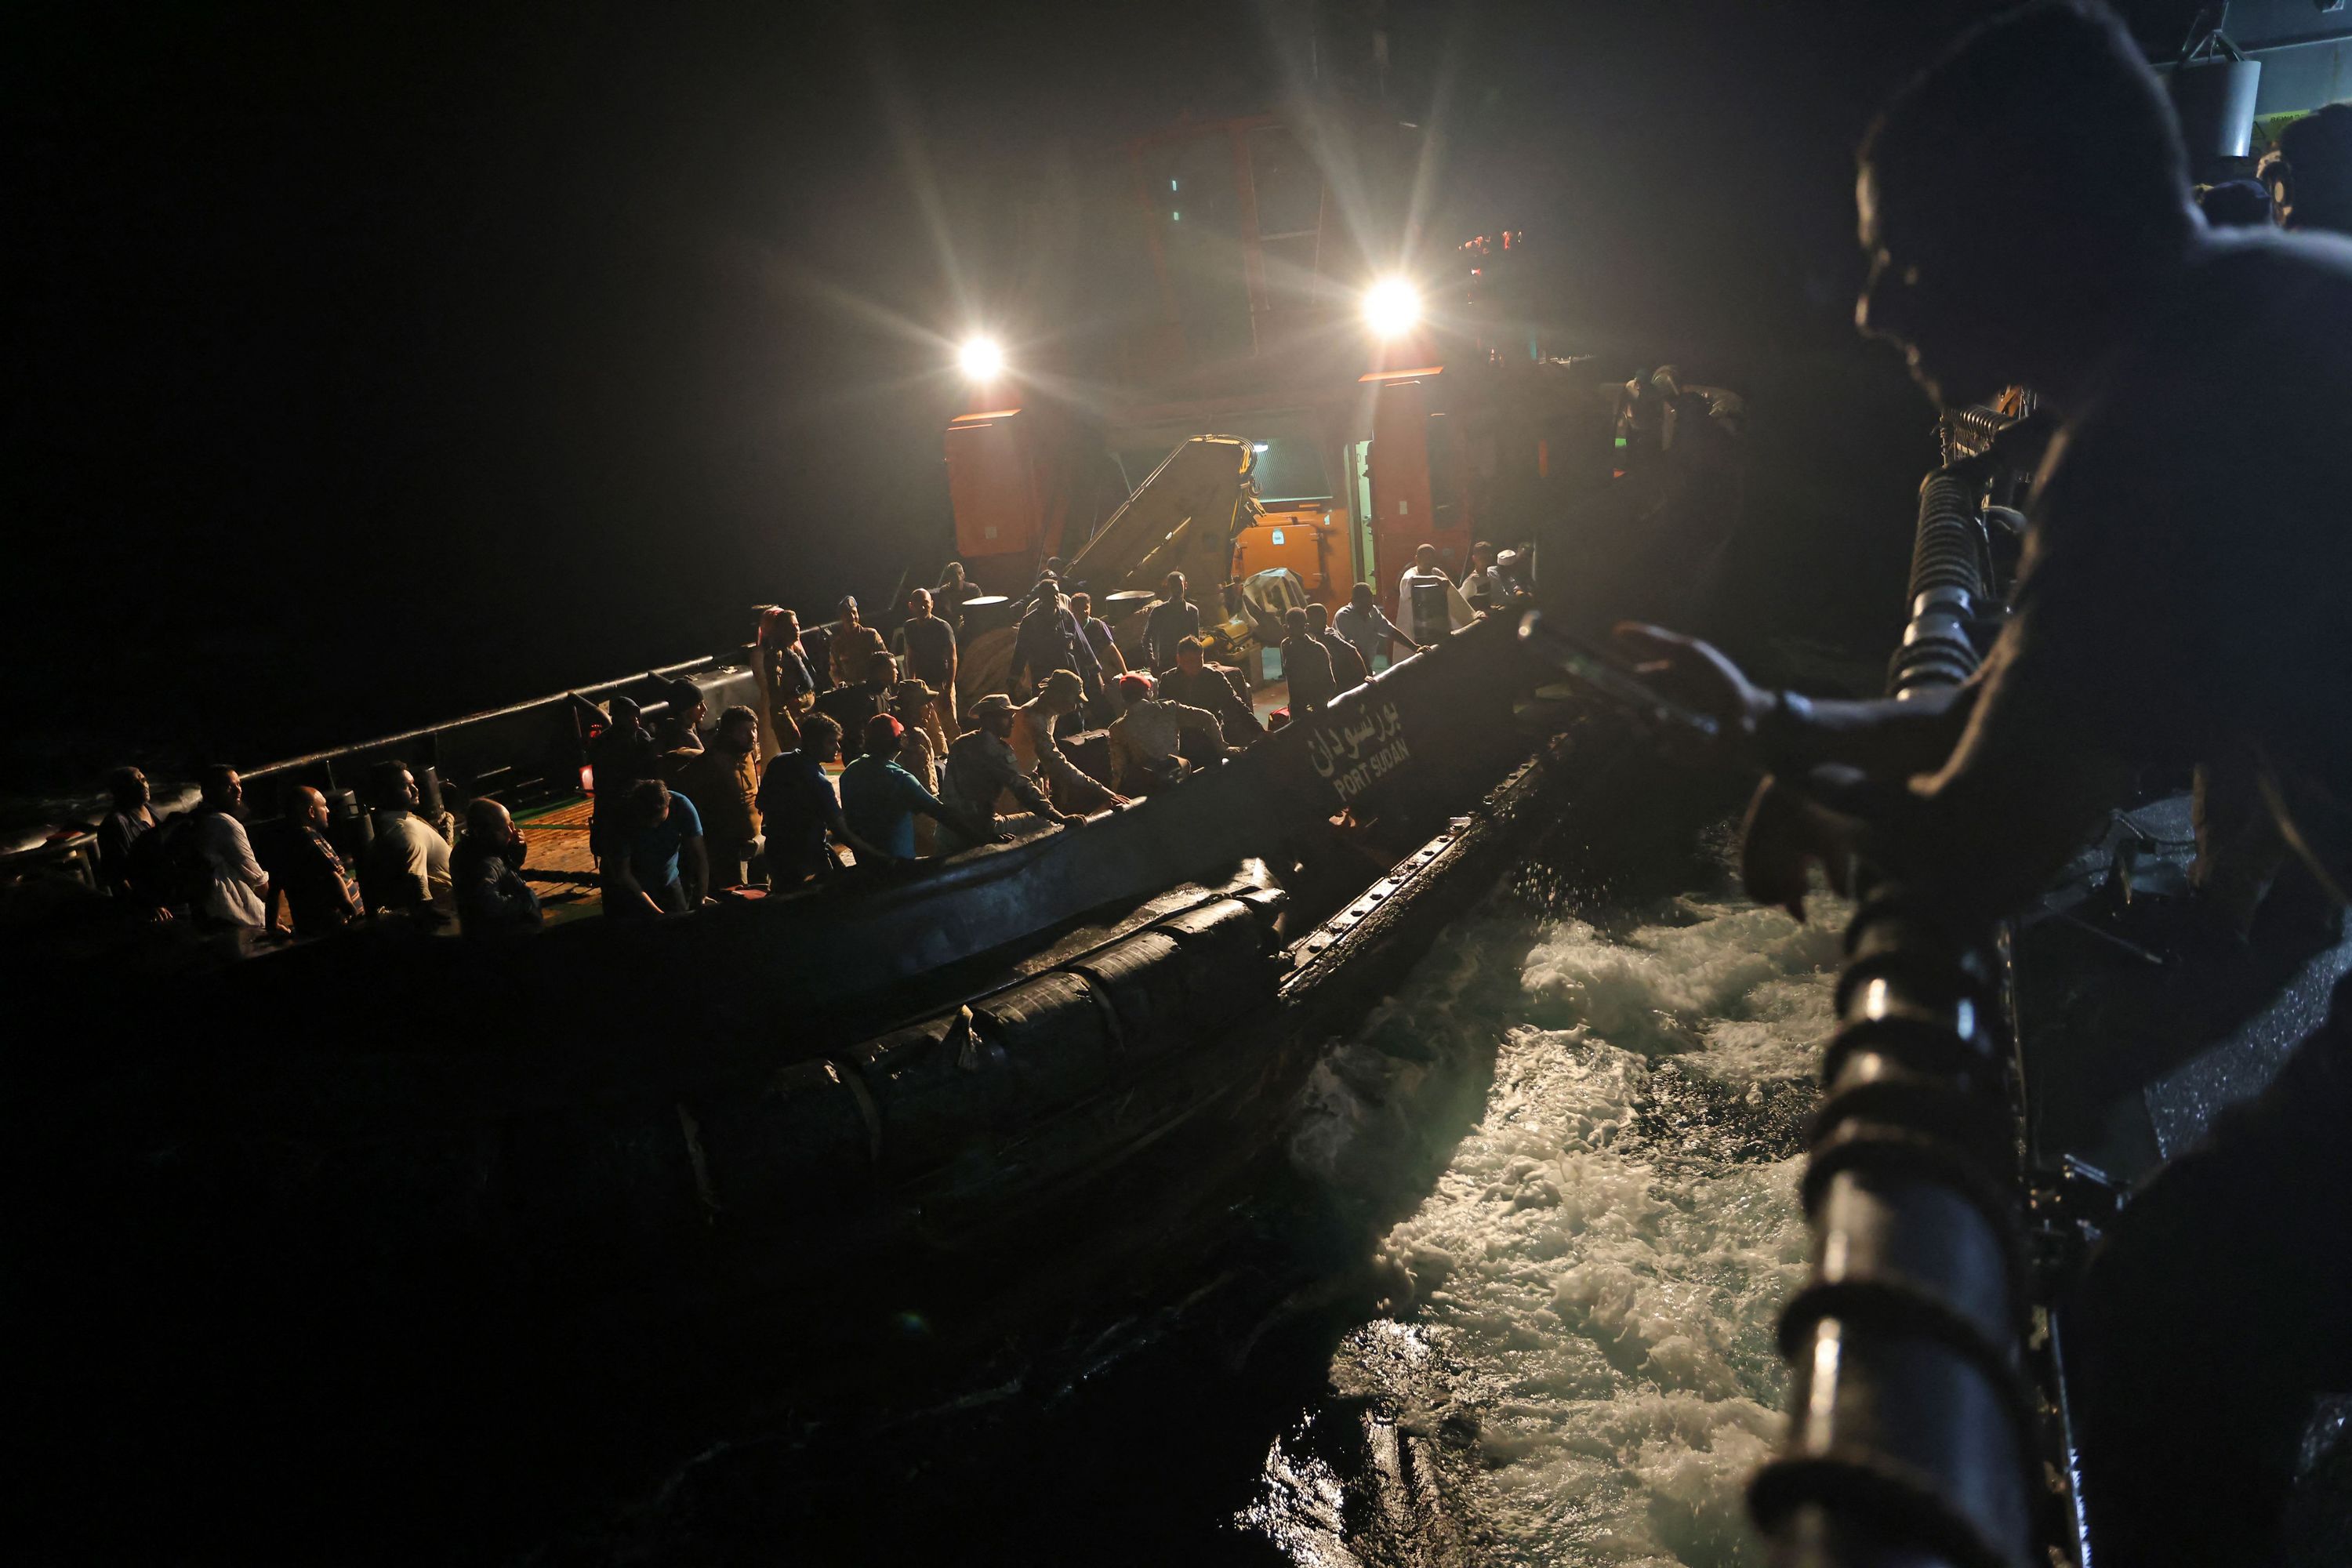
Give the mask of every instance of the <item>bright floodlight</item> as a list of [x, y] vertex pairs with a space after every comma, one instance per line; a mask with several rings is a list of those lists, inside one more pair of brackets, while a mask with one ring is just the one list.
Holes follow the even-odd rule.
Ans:
[[1422, 303], [1418, 289], [1403, 279], [1388, 279], [1374, 284], [1364, 296], [1363, 308], [1366, 323], [1376, 336], [1391, 339], [1409, 331], [1420, 321]]
[[977, 337], [963, 342], [959, 353], [959, 362], [963, 374], [972, 381], [984, 382], [994, 379], [1004, 368], [1004, 356], [999, 344], [991, 338]]

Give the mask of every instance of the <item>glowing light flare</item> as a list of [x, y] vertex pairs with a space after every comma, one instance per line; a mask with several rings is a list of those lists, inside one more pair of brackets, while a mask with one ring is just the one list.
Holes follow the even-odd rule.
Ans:
[[1362, 307], [1366, 324], [1375, 336], [1385, 339], [1399, 337], [1412, 329], [1421, 320], [1422, 301], [1419, 290], [1410, 282], [1398, 277], [1377, 281], [1364, 295]]
[[959, 366], [965, 376], [975, 382], [992, 382], [1003, 374], [1005, 364], [1003, 351], [992, 338], [982, 336], [970, 339], [961, 345], [958, 353]]

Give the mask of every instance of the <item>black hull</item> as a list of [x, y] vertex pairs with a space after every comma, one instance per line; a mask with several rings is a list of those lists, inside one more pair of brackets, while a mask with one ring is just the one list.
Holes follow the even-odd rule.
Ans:
[[[117, 984], [110, 1029], [81, 1051], [16, 1056], [9, 1105], [22, 1203], [9, 1222], [25, 1422], [30, 1540], [179, 1546], [197, 1556], [404, 1554], [469, 1539], [492, 1555], [551, 1521], [609, 1500], [750, 1413], [905, 1398], [941, 1383], [1048, 1303], [1083, 1301], [1139, 1268], [1163, 1268], [1253, 1185], [1322, 1043], [1372, 1005], [1446, 922], [1508, 867], [1540, 810], [1543, 771], [1524, 765], [1483, 797], [1528, 741], [1512, 723], [1508, 628], [1494, 626], [1403, 668], [1238, 763], [1087, 828], [973, 857], [927, 885], [888, 881], [634, 930], [588, 921], [513, 947], [373, 937]], [[1375, 752], [1384, 730], [1408, 755], [1352, 792], [1370, 829], [1343, 840], [1328, 826], [1339, 751]], [[1436, 830], [1386, 876], [1354, 870], [1384, 839]], [[124, 1482], [152, 1501], [142, 1518], [106, 1519], [100, 1495]], [[1286, 910], [1265, 857], [1298, 891]]]

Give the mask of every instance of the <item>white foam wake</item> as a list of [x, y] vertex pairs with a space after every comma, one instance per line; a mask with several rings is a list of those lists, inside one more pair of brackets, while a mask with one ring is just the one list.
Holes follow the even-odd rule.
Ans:
[[[1828, 1024], [1836, 923], [1806, 925], [1742, 902], [1685, 898], [1615, 938], [1581, 921], [1543, 926], [1494, 914], [1433, 955], [1354, 1041], [1334, 1047], [1318, 1071], [1291, 1146], [1297, 1164], [1343, 1192], [1357, 1192], [1471, 1121], [1431, 1192], [1382, 1241], [1383, 1315], [1349, 1335], [1331, 1366], [1335, 1392], [1370, 1400], [1405, 1433], [1425, 1435], [1453, 1512], [1470, 1520], [1483, 1563], [1716, 1564], [1753, 1561], [1740, 1502], [1745, 1479], [1778, 1432], [1781, 1371], [1770, 1342], [1774, 1314], [1803, 1270], [1807, 1240], [1794, 1190], [1800, 1164], [1784, 1134], [1759, 1133], [1761, 1105], [1812, 1073]], [[1491, 1085], [1475, 1068], [1495, 1049]]]

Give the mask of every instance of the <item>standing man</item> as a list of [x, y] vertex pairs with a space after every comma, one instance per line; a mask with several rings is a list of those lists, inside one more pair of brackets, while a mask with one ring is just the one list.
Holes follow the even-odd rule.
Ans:
[[[658, 757], [653, 738], [640, 721], [640, 709], [633, 700], [615, 692], [602, 710], [573, 693], [568, 695], [582, 721], [589, 726], [584, 750], [590, 771], [592, 797], [591, 849], [600, 862], [608, 856], [627, 795], [639, 781], [656, 775]], [[362, 866], [362, 887], [368, 889], [371, 879], [368, 863]], [[369, 895], [371, 908], [378, 907], [373, 891]]]
[[1408, 654], [1420, 651], [1420, 647], [1377, 607], [1375, 589], [1370, 583], [1359, 583], [1353, 587], [1349, 604], [1340, 609], [1333, 618], [1333, 630], [1357, 648], [1369, 671], [1376, 656], [1391, 645], [1402, 647]]
[[1415, 563], [1400, 577], [1398, 625], [1403, 628], [1407, 640], [1422, 646], [1429, 646], [1469, 620], [1466, 605], [1440, 564], [1436, 546], [1425, 542], [1416, 548]]
[[817, 682], [801, 646], [801, 630], [794, 611], [778, 605], [763, 612], [760, 626], [757, 671], [766, 699], [772, 741], [782, 750], [796, 745], [800, 721], [813, 710]]
[[1510, 598], [1510, 588], [1500, 570], [1496, 547], [1490, 542], [1481, 541], [1472, 544], [1471, 563], [1459, 584], [1462, 595], [1474, 615], [1483, 615], [1500, 608]]
[[864, 625], [857, 601], [852, 596], [844, 596], [839, 605], [840, 625], [833, 631], [829, 650], [833, 680], [836, 688], [866, 686], [874, 679], [873, 666], [877, 658], [887, 657], [888, 650], [878, 629]]
[[996, 803], [1007, 794], [1047, 825], [1059, 826], [1076, 820], [1056, 809], [1032, 774], [1019, 766], [1010, 743], [1017, 712], [1008, 695], [992, 692], [975, 701], [969, 712], [975, 724], [950, 745], [943, 770], [942, 801], [974, 825], [988, 825], [991, 837], [998, 837]]
[[1350, 642], [1332, 631], [1329, 611], [1323, 604], [1317, 602], [1306, 605], [1307, 632], [1323, 646], [1329, 657], [1333, 670], [1335, 692], [1344, 692], [1364, 684], [1370, 678], [1368, 663]]
[[[2212, 237], [2188, 204], [2185, 152], [2166, 94], [2122, 24], [2102, 7], [2042, 0], [1981, 25], [1895, 99], [1865, 138], [1856, 195], [1869, 272], [1856, 323], [1904, 348], [1916, 379], [1946, 407], [1979, 402], [2007, 384], [2032, 386], [2063, 419], [2027, 505], [2031, 524], [2012, 612], [1976, 681], [1906, 702], [1815, 702], [1756, 688], [1716, 649], [1651, 630], [1630, 637], [1775, 775], [1754, 808], [1743, 860], [1759, 901], [1801, 906], [1809, 861], [1843, 867], [1858, 847], [1902, 885], [1933, 894], [1956, 925], [2011, 913], [2033, 898], [2131, 793], [2136, 770], [2244, 754], [2284, 837], [2340, 903], [2352, 885], [2352, 533], [2343, 517], [2352, 484], [2352, 254], [2336, 242], [2255, 231]], [[2067, 1303], [2086, 1503], [2102, 1560], [2120, 1564], [2271, 1563], [2283, 1557], [2283, 1519], [2314, 1398], [2352, 1386], [2352, 1184], [2345, 1178], [2345, 1129], [2352, 1123], [2352, 983], [2271, 1084], [2144, 1184], [2107, 1231]], [[1790, 784], [1824, 762], [1857, 768], [1879, 785], [1866, 820], [1832, 815]]]
[[958, 637], [952, 624], [936, 613], [934, 596], [928, 591], [918, 587], [908, 595], [908, 616], [897, 632], [894, 644], [901, 657], [901, 687], [909, 679], [922, 681], [930, 690], [935, 710], [925, 723], [942, 752], [950, 738], [959, 732], [955, 692], [958, 660]]
[[1112, 683], [1129, 671], [1123, 654], [1118, 647], [1111, 629], [1104, 620], [1093, 615], [1090, 594], [1079, 592], [1069, 595], [1069, 608], [1102, 668], [1106, 683]]
[[751, 879], [760, 853], [756, 805], [760, 780], [758, 765], [758, 719], [752, 709], [738, 705], [724, 710], [708, 744], [678, 775], [677, 784], [698, 805], [714, 887], [739, 887]]
[[1311, 632], [1306, 608], [1295, 605], [1284, 614], [1287, 634], [1280, 645], [1283, 673], [1287, 686], [1290, 715], [1295, 720], [1320, 711], [1337, 692], [1330, 654]]
[[1102, 668], [1053, 580], [1045, 579], [1037, 584], [1034, 604], [1020, 624], [1008, 679], [1018, 690], [1026, 680], [1041, 680], [1056, 669], [1068, 669], [1080, 676], [1082, 692], [1100, 689]]
[[946, 563], [940, 582], [932, 592], [941, 615], [961, 637], [962, 630], [965, 601], [982, 595], [981, 587], [968, 580], [962, 563], [951, 560]]
[[1176, 645], [1183, 638], [1200, 635], [1200, 610], [1187, 599], [1188, 584], [1182, 572], [1171, 572], [1163, 581], [1161, 601], [1148, 613], [1142, 648], [1149, 669], [1155, 674], [1174, 667]]

